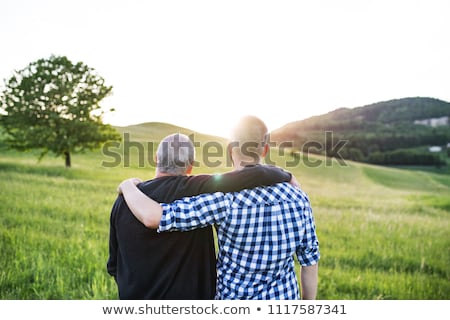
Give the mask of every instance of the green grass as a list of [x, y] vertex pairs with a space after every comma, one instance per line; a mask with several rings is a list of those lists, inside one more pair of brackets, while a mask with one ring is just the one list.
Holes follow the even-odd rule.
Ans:
[[[318, 299], [409, 299], [450, 299], [450, 239], [449, 235], [450, 209], [450, 175], [421, 171], [380, 167], [348, 162], [345, 166], [333, 161], [326, 164], [326, 158], [314, 157], [315, 167], [307, 167], [303, 161], [287, 169], [293, 172], [311, 199], [321, 248]], [[120, 181], [129, 177], [152, 178], [155, 169], [137, 164], [137, 149], [130, 149], [131, 167], [120, 166], [109, 168], [102, 166], [102, 162], [108, 159], [99, 151], [73, 156], [73, 168], [66, 170], [62, 159], [48, 157], [37, 163], [35, 152], [24, 154], [0, 149], [0, 299], [117, 299], [116, 285], [106, 271], [106, 261], [108, 256], [109, 212], [116, 196], [115, 190]], [[177, 128], [148, 124], [130, 129], [132, 140], [143, 140], [147, 135], [156, 141]], [[200, 165], [194, 173], [208, 173], [228, 171], [225, 157], [210, 158], [222, 162], [221, 167], [205, 167], [206, 151], [199, 148], [197, 154]], [[292, 158], [279, 156], [273, 149], [270, 158], [282, 167]], [[213, 138], [200, 134], [195, 136], [202, 144]]]

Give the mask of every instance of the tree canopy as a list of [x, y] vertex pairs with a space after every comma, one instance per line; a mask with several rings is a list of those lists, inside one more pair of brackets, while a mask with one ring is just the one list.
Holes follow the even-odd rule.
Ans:
[[105, 85], [105, 80], [93, 69], [81, 62], [73, 63], [65, 56], [51, 56], [46, 59], [40, 59], [31, 63], [25, 68], [19, 71], [14, 71], [12, 76], [9, 80], [5, 80], [5, 88], [0, 97], [0, 106], [2, 113], [0, 120], [7, 135], [7, 142], [9, 146], [17, 150], [40, 149], [42, 157], [50, 151], [58, 156], [64, 156], [67, 168], [71, 166], [70, 154], [99, 147], [104, 141], [121, 139], [119, 135], [112, 126], [103, 123], [102, 119], [106, 111], [100, 105], [101, 100], [112, 92], [112, 86]]

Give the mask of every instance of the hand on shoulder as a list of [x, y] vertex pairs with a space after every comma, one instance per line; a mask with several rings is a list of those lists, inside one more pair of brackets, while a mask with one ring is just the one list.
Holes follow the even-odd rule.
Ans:
[[123, 186], [127, 184], [131, 183], [135, 185], [137, 185], [142, 182], [142, 180], [138, 178], [128, 178], [130, 179], [123, 180], [119, 185], [117, 189], [117, 193], [120, 194], [122, 194]]

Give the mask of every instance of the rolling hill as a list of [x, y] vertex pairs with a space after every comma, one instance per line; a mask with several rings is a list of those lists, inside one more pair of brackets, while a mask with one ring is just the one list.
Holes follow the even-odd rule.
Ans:
[[[450, 102], [429, 98], [416, 97], [391, 100], [355, 108], [341, 108], [325, 114], [289, 123], [271, 133], [271, 140], [280, 144], [284, 142], [290, 142], [293, 148], [307, 152], [322, 154], [329, 156], [357, 161], [377, 164], [398, 165], [431, 165], [442, 166], [446, 164], [447, 155], [445, 150], [450, 139]], [[440, 154], [433, 154], [427, 149], [431, 146], [439, 146], [445, 151]], [[341, 142], [341, 147], [336, 148], [336, 142]]]
[[149, 141], [154, 142], [159, 142], [168, 135], [175, 133], [181, 133], [189, 136], [193, 135], [194, 142], [198, 140], [205, 141], [211, 141], [226, 142], [226, 139], [216, 136], [200, 133], [194, 130], [166, 123], [158, 122], [148, 122], [127, 126], [117, 126], [113, 127], [122, 135], [122, 138], [124, 134], [129, 134], [131, 139], [134, 141], [147, 142]]
[[[291, 122], [271, 132], [271, 141], [295, 151], [300, 151], [348, 160], [384, 165], [403, 165], [443, 167], [448, 167], [449, 153], [447, 146], [450, 141], [450, 103], [445, 101], [432, 98], [417, 97], [391, 100], [354, 108], [341, 108], [325, 114], [298, 121]], [[228, 142], [225, 138], [205, 134], [186, 128], [158, 122], [148, 122], [124, 127], [115, 127], [121, 134], [124, 139], [129, 141], [152, 142], [156, 145], [166, 135], [177, 132], [189, 135], [195, 141], [208, 141], [217, 142], [223, 146]], [[432, 146], [437, 147], [438, 152], [429, 152]]]

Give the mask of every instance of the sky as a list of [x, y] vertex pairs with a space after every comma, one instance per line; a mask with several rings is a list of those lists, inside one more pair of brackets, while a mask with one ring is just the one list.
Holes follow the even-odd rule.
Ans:
[[106, 123], [122, 126], [154, 121], [170, 123], [205, 133], [228, 136], [229, 129], [239, 116], [252, 114], [258, 116], [273, 130], [287, 123], [325, 113], [343, 107], [351, 108], [393, 99], [423, 96], [450, 101], [450, 0], [299, 0], [293, 1], [203, 0], [166, 0], [162, 1], [142, 0], [2, 0], [0, 4], [0, 89], [13, 71], [22, 69], [35, 60], [56, 55], [66, 56], [73, 62], [81, 61], [93, 68], [113, 87], [113, 94], [102, 102], [105, 108], [115, 108], [115, 112], [104, 117]]

